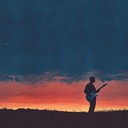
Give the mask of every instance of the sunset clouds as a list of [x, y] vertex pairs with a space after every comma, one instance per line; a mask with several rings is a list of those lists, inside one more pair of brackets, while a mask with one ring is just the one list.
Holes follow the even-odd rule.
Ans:
[[30, 0], [2, 0], [0, 3], [0, 27], [0, 107], [17, 108], [21, 107], [26, 108], [51, 109], [77, 111], [87, 111], [88, 103], [85, 99], [85, 96], [83, 92], [85, 86], [88, 82], [89, 76], [95, 76], [97, 80], [96, 84], [96, 88], [100, 87], [104, 82], [109, 84], [99, 93], [97, 105], [97, 110], [110, 109], [118, 109], [128, 108], [128, 101], [127, 103], [128, 95], [128, 53], [128, 19], [127, 14], [128, 10], [127, 6], [128, 2], [121, 1], [103, 0], [98, 1], [94, 0], [55, 0], [38, 0], [34, 1]]
[[[75, 81], [70, 83], [59, 80], [44, 81], [44, 83], [42, 79], [42, 81], [35, 84], [31, 84], [31, 86], [29, 83], [12, 81], [8, 82], [0, 82], [0, 107], [6, 107], [15, 109], [18, 108], [29, 108], [46, 109], [50, 109], [54, 110], [54, 109], [66, 111], [87, 111], [88, 106], [88, 102], [85, 100], [85, 96], [83, 92], [85, 86], [88, 82], [88, 80], [84, 81], [84, 80], [79, 81]], [[128, 100], [127, 102], [128, 96], [128, 80], [122, 81], [118, 80], [114, 80], [112, 81], [104, 81], [109, 84], [104, 88], [103, 88], [99, 94], [98, 99], [97, 106], [97, 110], [112, 109], [120, 109], [127, 108], [128, 106]], [[95, 84], [97, 89], [98, 88], [103, 84], [100, 80], [97, 80]]]

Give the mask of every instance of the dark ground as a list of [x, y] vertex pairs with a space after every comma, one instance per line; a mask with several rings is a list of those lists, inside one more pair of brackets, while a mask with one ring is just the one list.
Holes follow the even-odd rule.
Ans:
[[77, 113], [78, 112], [64, 112], [50, 111], [32, 110], [0, 110], [0, 128], [128, 128], [128, 111], [122, 111], [104, 112], [97, 112], [93, 114], [89, 114], [81, 112]]

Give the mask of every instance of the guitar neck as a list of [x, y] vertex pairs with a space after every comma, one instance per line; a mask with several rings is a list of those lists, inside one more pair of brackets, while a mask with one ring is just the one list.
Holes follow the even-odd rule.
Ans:
[[106, 84], [102, 85], [100, 88], [96, 89], [99, 90], [106, 86], [108, 84]]

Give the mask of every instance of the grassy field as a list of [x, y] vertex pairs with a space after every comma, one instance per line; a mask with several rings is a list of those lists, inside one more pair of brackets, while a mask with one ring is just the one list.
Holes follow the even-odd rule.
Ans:
[[60, 112], [54, 111], [28, 110], [24, 110], [20, 109], [22, 110], [0, 110], [0, 128], [128, 128], [128, 111], [122, 111], [104, 112], [97, 112], [93, 114], [91, 114], [80, 112]]

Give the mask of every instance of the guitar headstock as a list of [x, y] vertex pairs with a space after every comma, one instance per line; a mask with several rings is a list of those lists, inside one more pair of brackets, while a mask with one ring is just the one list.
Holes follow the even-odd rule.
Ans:
[[104, 86], [108, 85], [106, 84], [102, 85]]

